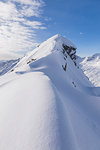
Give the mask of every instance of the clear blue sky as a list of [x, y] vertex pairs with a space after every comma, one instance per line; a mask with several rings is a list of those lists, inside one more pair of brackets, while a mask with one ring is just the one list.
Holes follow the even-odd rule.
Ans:
[[45, 24], [47, 28], [46, 30], [42, 30], [38, 32], [37, 31], [40, 41], [42, 41], [58, 33], [66, 37], [76, 44], [77, 48], [77, 53], [82, 56], [90, 55], [96, 53], [100, 53], [100, 0], [52, 0], [45, 0], [46, 7], [45, 5], [44, 9], [44, 13], [43, 16], [47, 18], [45, 22]]

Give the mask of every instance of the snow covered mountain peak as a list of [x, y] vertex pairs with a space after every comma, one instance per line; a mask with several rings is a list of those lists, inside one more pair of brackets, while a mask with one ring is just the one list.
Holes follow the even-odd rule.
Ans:
[[38, 45], [38, 47], [28, 54], [23, 57], [19, 62], [11, 71], [12, 72], [18, 74], [24, 74], [26, 73], [38, 71], [43, 72], [43, 74], [45, 74], [54, 80], [53, 78], [57, 76], [58, 73], [58, 79], [54, 79], [58, 82], [60, 81], [58, 80], [65, 80], [66, 77], [68, 82], [68, 83], [75, 87], [79, 89], [84, 87], [81, 85], [88, 85], [88, 84], [92, 86], [90, 82], [88, 80], [84, 75], [77, 65], [76, 60], [76, 46], [71, 42], [65, 38], [57, 34], [44, 42], [42, 44]]
[[38, 51], [38, 53], [42, 53], [40, 52], [45, 53], [48, 55], [50, 52], [57, 50], [61, 51], [59, 50], [63, 51], [62, 50], [63, 45], [65, 45], [69, 48], [72, 48], [76, 50], [76, 46], [70, 41], [64, 37], [58, 34], [55, 35], [42, 43], [39, 45], [38, 46], [38, 47], [29, 54], [33, 55], [31, 54], [35, 52], [33, 51]]
[[[64, 70], [65, 70], [67, 63], [68, 58], [66, 57], [70, 57], [76, 66], [76, 46], [70, 41], [58, 34], [50, 38], [36, 47], [33, 51], [29, 53], [24, 57], [21, 60], [17, 65], [15, 68], [17, 68], [18, 71], [19, 69], [19, 68], [23, 70], [22, 68], [24, 68], [25, 71], [28, 66], [30, 69], [30, 64], [34, 64], [33, 63], [38, 61], [42, 59], [43, 60], [45, 60], [42, 58], [48, 58], [50, 55], [50, 59], [52, 63], [53, 59], [57, 62], [55, 63], [60, 63]], [[65, 62], [64, 64], [66, 65], [63, 65], [63, 60]], [[46, 64], [47, 62], [46, 60], [44, 63]], [[41, 62], [43, 63], [43, 61]]]
[[70, 47], [72, 47], [76, 49], [75, 43], [74, 45], [71, 41], [64, 37], [59, 34], [57, 34], [47, 40], [46, 43], [48, 41], [49, 42], [56, 41], [57, 43], [61, 43], [62, 45], [62, 43]]
[[100, 53], [97, 53], [93, 55], [88, 57], [85, 57], [84, 62], [89, 61], [99, 61], [100, 59]]
[[97, 58], [97, 56], [100, 60], [100, 53], [97, 53], [92, 56], [93, 58]]

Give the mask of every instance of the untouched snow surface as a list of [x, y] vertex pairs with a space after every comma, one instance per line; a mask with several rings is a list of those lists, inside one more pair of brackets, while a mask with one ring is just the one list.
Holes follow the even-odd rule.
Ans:
[[100, 54], [96, 54], [90, 57], [88, 57], [81, 59], [80, 60], [80, 66], [86, 75], [89, 79], [94, 85], [94, 86], [99, 87], [100, 87]]
[[[7, 73], [0, 78], [0, 150], [99, 150], [100, 148], [100, 88], [95, 88], [85, 76], [81, 70], [77, 67], [71, 59], [67, 53], [66, 56], [66, 60], [62, 50], [62, 44], [68, 45], [69, 41], [59, 35], [57, 35], [42, 44], [32, 52], [21, 59], [19, 63], [14, 67], [12, 72]], [[62, 66], [66, 64], [67, 62], [67, 67], [65, 72]]]

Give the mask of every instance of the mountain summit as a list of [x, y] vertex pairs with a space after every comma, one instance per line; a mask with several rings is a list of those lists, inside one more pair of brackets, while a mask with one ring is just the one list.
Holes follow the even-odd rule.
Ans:
[[[37, 48], [35, 49], [27, 55], [21, 60], [17, 66], [18, 67], [17, 69], [23, 66], [24, 66], [24, 69], [26, 64], [29, 64], [26, 66], [26, 67], [33, 63], [34, 62], [45, 57], [49, 57], [51, 54], [54, 58], [55, 56], [55, 62], [56, 61], [58, 60], [59, 62], [61, 58], [64, 58], [64, 60], [67, 60], [67, 56], [69, 56], [73, 61], [76, 66], [76, 46], [70, 41], [63, 37], [58, 34], [57, 34], [41, 44], [37, 46]], [[59, 60], [57, 59], [56, 58], [57, 57], [59, 56], [60, 57]], [[62, 62], [63, 64], [63, 59]]]
[[71, 42], [63, 37], [59, 35], [55, 35], [55, 36], [42, 43], [38, 47], [28, 54], [21, 59], [14, 68], [0, 78], [0, 150], [68, 150], [92, 150], [100, 148], [100, 88], [97, 88], [92, 85], [88, 79], [77, 65], [76, 60], [76, 46]]

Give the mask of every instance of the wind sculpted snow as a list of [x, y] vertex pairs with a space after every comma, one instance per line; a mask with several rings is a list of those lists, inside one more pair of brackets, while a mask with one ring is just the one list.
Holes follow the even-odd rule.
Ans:
[[[96, 89], [73, 61], [68, 54], [63, 53], [63, 44], [76, 48], [73, 44], [69, 45], [69, 41], [59, 35], [57, 35], [42, 44], [37, 48], [27, 55], [14, 67], [12, 71], [4, 75], [0, 79], [0, 150], [99, 150], [100, 148], [100, 94], [99, 96], [100, 88]], [[62, 68], [67, 63], [66, 71]]]

